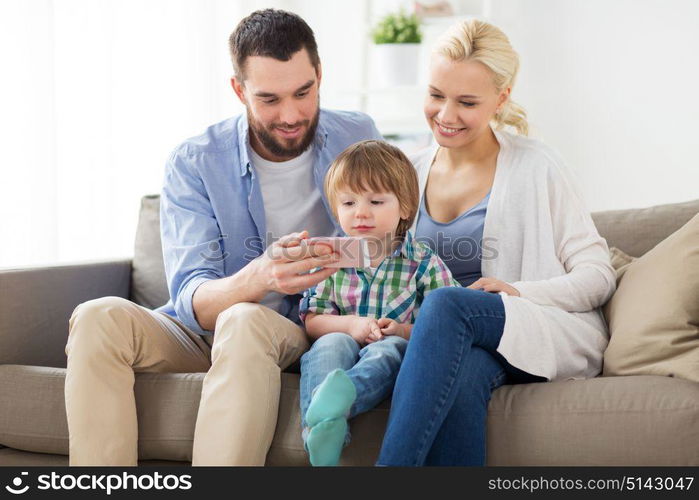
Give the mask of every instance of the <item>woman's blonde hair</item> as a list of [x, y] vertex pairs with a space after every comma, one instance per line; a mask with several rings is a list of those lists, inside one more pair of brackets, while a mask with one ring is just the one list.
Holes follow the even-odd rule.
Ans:
[[[491, 70], [496, 88], [500, 92], [509, 87], [513, 87], [515, 82], [519, 67], [519, 57], [512, 47], [506, 35], [497, 27], [481, 20], [471, 19], [452, 26], [439, 40], [432, 51], [445, 56], [456, 63], [465, 60], [478, 61]], [[526, 110], [508, 98], [501, 110], [494, 116], [495, 128], [500, 129], [507, 125], [511, 126], [523, 135], [528, 135], [528, 123], [526, 117]]]
[[417, 174], [411, 162], [400, 149], [383, 141], [365, 140], [351, 145], [339, 154], [326, 174], [324, 186], [327, 198], [334, 215], [337, 219], [338, 192], [344, 189], [357, 193], [368, 191], [393, 193], [398, 199], [401, 212], [409, 214], [407, 219], [401, 219], [396, 229], [395, 238], [402, 239], [412, 225], [417, 212], [419, 201], [419, 190]]

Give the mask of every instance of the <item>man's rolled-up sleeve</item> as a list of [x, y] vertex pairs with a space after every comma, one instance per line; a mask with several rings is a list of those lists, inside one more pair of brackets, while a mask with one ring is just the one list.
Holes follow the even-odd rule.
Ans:
[[164, 263], [168, 289], [178, 319], [189, 328], [203, 336], [214, 333], [203, 329], [196, 320], [192, 299], [197, 287], [206, 281], [224, 277], [221, 233], [204, 185], [193, 161], [180, 150], [176, 150], [167, 162], [160, 206], [160, 224]]

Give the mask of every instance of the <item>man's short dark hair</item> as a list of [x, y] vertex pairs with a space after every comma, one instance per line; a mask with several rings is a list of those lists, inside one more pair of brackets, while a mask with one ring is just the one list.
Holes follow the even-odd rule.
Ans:
[[259, 56], [270, 57], [282, 61], [288, 61], [297, 52], [303, 48], [307, 50], [312, 64], [317, 72], [320, 62], [317, 47], [313, 32], [306, 22], [296, 14], [282, 10], [272, 9], [265, 9], [253, 12], [241, 21], [229, 38], [229, 47], [236, 78], [244, 81], [244, 65], [247, 58], [251, 56]]

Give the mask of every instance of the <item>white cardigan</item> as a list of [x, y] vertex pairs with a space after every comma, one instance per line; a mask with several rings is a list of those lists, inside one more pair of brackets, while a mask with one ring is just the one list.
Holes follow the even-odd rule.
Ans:
[[[601, 372], [603, 354], [608, 342], [608, 331], [600, 308], [615, 291], [616, 281], [605, 240], [600, 237], [562, 161], [554, 151], [539, 141], [505, 132], [494, 131], [500, 146], [494, 179], [484, 223], [482, 275], [508, 282], [520, 292], [521, 297], [511, 296], [501, 292], [506, 314], [504, 332], [497, 350], [514, 366], [527, 372], [554, 380], [594, 377]], [[419, 178], [421, 200], [438, 145], [433, 145], [411, 157]], [[416, 228], [419, 211], [412, 229]]]

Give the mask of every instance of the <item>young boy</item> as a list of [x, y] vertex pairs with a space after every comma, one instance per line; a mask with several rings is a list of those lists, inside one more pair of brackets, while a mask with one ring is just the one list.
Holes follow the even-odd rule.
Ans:
[[442, 286], [460, 286], [441, 259], [426, 245], [415, 240], [409, 231], [419, 206], [418, 180], [412, 164], [399, 149], [383, 142], [370, 140], [354, 144], [341, 153], [328, 171], [325, 181], [325, 191], [334, 214], [347, 235], [366, 239], [372, 264], [365, 268], [343, 268], [305, 293], [300, 306], [300, 314], [309, 336], [315, 340], [311, 349], [301, 357], [300, 399], [304, 441], [313, 465], [337, 465], [343, 447], [349, 440], [347, 419], [371, 409], [389, 396], [392, 391], [418, 309], [428, 292]]

